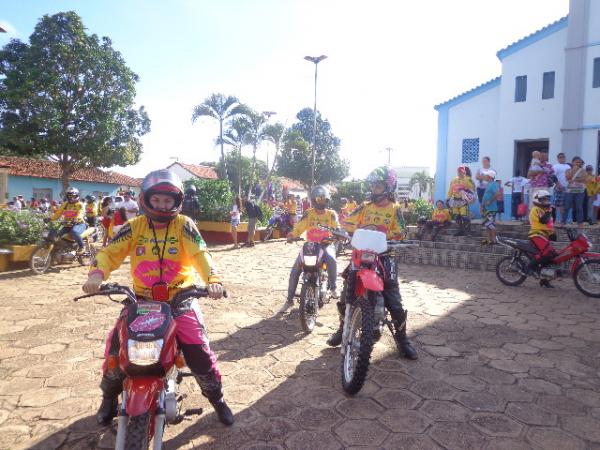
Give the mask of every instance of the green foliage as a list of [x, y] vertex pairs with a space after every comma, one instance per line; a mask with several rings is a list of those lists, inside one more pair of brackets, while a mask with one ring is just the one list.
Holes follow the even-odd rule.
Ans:
[[428, 187], [431, 187], [431, 192], [433, 189], [433, 185], [434, 179], [425, 172], [421, 171], [422, 172], [417, 172], [413, 174], [409, 182], [409, 187], [411, 188], [417, 184], [419, 192], [419, 196], [420, 198], [422, 193], [427, 191]]
[[343, 182], [336, 185], [338, 192], [332, 195], [332, 205], [335, 210], [339, 211], [341, 204], [340, 199], [345, 198], [349, 200], [351, 196], [354, 196], [355, 200], [359, 205], [366, 200], [366, 195], [368, 192], [368, 186], [366, 182], [362, 180], [355, 180], [347, 182]]
[[22, 245], [35, 244], [40, 238], [42, 232], [45, 228], [42, 215], [28, 211], [15, 212], [7, 210], [0, 210], [0, 245]]
[[[250, 186], [250, 176], [252, 169], [252, 158], [243, 156], [239, 157], [239, 153], [230, 152], [226, 156], [227, 171], [230, 183], [231, 189], [234, 192], [240, 192], [238, 187], [240, 178], [242, 181], [242, 187], [241, 192], [247, 192]], [[261, 180], [262, 179], [266, 178], [267, 172], [266, 163], [261, 160], [256, 160], [256, 171]], [[222, 161], [219, 161], [216, 167], [220, 174], [223, 169]], [[240, 167], [241, 169], [241, 179], [240, 176]]]
[[[314, 133], [314, 118], [313, 109], [305, 108], [296, 115], [298, 120], [290, 129], [281, 156], [278, 161], [278, 174], [303, 182], [306, 186], [310, 186], [312, 169], [312, 145]], [[344, 179], [349, 173], [349, 162], [341, 158], [339, 154], [340, 139], [333, 134], [329, 122], [317, 112], [317, 132], [315, 162], [315, 183], [320, 184], [334, 183]]]
[[411, 200], [409, 203], [409, 211], [404, 213], [404, 217], [407, 224], [416, 224], [419, 217], [425, 217], [430, 220], [433, 210], [434, 206], [425, 199], [420, 198], [415, 200]]
[[223, 180], [205, 180], [191, 179], [184, 182], [184, 187], [186, 188], [193, 184], [197, 190], [197, 197], [201, 210], [199, 220], [212, 221], [229, 222], [232, 203], [232, 194], [229, 188], [227, 181]]
[[261, 202], [259, 203], [262, 213], [262, 219], [258, 221], [258, 225], [261, 226], [267, 226], [270, 218], [271, 218], [273, 212], [272, 208], [269, 207], [267, 203]]
[[29, 44], [13, 39], [0, 50], [0, 148], [4, 152], [28, 157], [49, 158], [60, 163], [63, 188], [67, 186], [70, 175], [79, 168], [122, 166], [138, 163], [142, 150], [139, 137], [149, 132], [150, 121], [143, 107], [135, 110], [135, 84], [139, 77], [127, 67], [121, 54], [113, 48], [109, 38], [86, 34], [81, 18], [73, 11], [42, 16], [29, 39]]

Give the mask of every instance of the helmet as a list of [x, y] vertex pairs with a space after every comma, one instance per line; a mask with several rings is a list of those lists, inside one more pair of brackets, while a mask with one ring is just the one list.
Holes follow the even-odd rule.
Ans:
[[78, 200], [79, 198], [79, 190], [73, 187], [70, 187], [66, 190], [65, 195], [66, 199], [73, 202]]
[[92, 196], [89, 196], [89, 200], [90, 202], [94, 202], [96, 201], [96, 197], [94, 195], [90, 195]]
[[551, 202], [551, 196], [548, 190], [540, 190], [536, 192], [535, 191], [533, 198], [533, 203], [537, 206], [542, 207], [546, 207], [550, 206]]
[[367, 177], [366, 181], [371, 184], [378, 182], [384, 183], [385, 187], [384, 191], [378, 195], [371, 192], [371, 201], [376, 202], [382, 200], [386, 197], [392, 199], [397, 187], [397, 176], [395, 170], [388, 166], [381, 166], [372, 171]]
[[[139, 198], [140, 204], [144, 210], [147, 217], [153, 221], [166, 223], [175, 218], [181, 209], [183, 198], [183, 190], [182, 183], [178, 176], [166, 169], [163, 169], [151, 172], [143, 179], [140, 196]], [[173, 208], [169, 210], [158, 210], [153, 208], [150, 203], [150, 197], [155, 194], [161, 194], [168, 195], [174, 198], [175, 202]]]
[[328, 204], [331, 199], [329, 191], [327, 188], [321, 185], [317, 185], [312, 189], [310, 197], [311, 197], [311, 202], [313, 207], [318, 210], [324, 210]]
[[196, 186], [192, 184], [188, 186], [185, 191], [185, 194], [189, 196], [195, 196], [196, 194]]

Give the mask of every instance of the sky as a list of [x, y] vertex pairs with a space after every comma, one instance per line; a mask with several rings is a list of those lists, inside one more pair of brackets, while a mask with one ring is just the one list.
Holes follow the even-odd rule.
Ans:
[[[14, 38], [27, 41], [40, 17], [71, 9], [80, 15], [89, 32], [112, 38], [114, 48], [122, 53], [128, 66], [140, 76], [135, 103], [145, 106], [152, 122], [151, 131], [141, 139], [145, 149], [139, 164], [116, 170], [134, 176], [144, 176], [147, 172], [175, 162], [194, 163], [217, 160], [220, 154], [214, 138], [218, 136], [218, 122], [205, 118], [191, 124], [192, 109], [214, 92], [234, 95], [257, 111], [276, 111], [270, 120], [290, 126], [301, 109], [314, 106], [314, 64], [304, 60], [304, 56], [328, 55], [318, 66], [317, 109], [331, 124], [333, 133], [341, 139], [341, 154], [351, 162], [351, 177], [362, 178], [375, 166], [387, 163], [389, 147], [393, 166], [426, 166], [435, 171], [437, 131], [437, 116], [434, 106], [500, 75], [502, 69], [495, 52], [568, 14], [568, 0], [367, 0], [105, 0], [101, 2], [78, 0], [0, 0], [0, 25], [8, 31], [0, 34], [0, 46]], [[265, 142], [258, 153], [258, 158], [272, 160], [274, 148]]]

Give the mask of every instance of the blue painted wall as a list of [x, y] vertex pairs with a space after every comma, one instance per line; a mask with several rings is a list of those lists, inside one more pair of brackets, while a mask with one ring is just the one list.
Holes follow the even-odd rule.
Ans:
[[[8, 175], [8, 197], [7, 201], [11, 201], [16, 195], [23, 195], [27, 201], [33, 196], [33, 189], [52, 189], [52, 198], [48, 200], [60, 200], [59, 195], [62, 190], [62, 186], [60, 180], [34, 177], [16, 176]], [[78, 189], [83, 197], [93, 194], [95, 192], [106, 192], [110, 195], [116, 195], [119, 185], [103, 183], [97, 183], [77, 181], [72, 181], [69, 185]]]

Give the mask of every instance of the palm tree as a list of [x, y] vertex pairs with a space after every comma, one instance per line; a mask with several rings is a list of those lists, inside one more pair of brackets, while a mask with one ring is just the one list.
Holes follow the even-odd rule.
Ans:
[[199, 118], [205, 116], [211, 117], [218, 120], [220, 129], [218, 143], [220, 144], [221, 158], [224, 170], [225, 179], [228, 180], [227, 170], [223, 145], [224, 145], [223, 136], [223, 125], [224, 121], [240, 113], [243, 108], [236, 96], [226, 96], [220, 93], [210, 95], [204, 102], [194, 107], [192, 118], [193, 123]]
[[433, 183], [433, 179], [426, 172], [422, 171], [421, 172], [417, 172], [413, 174], [409, 182], [409, 187], [412, 189], [417, 184], [419, 191], [419, 199], [423, 191], [427, 191], [428, 186], [429, 186]]
[[267, 140], [272, 142], [275, 146], [275, 154], [273, 159], [272, 166], [267, 168], [268, 169], [265, 188], [261, 193], [258, 201], [262, 200], [263, 196], [267, 189], [269, 185], [272, 171], [275, 167], [278, 154], [282, 144], [284, 142], [286, 133], [285, 130], [285, 126], [279, 122], [277, 123], [265, 126], [263, 132], [263, 140]]
[[237, 117], [232, 120], [228, 129], [224, 135], [223, 140], [226, 144], [231, 145], [238, 158], [238, 194], [241, 198], [242, 192], [242, 148], [246, 143], [248, 139], [247, 134], [248, 133], [247, 122], [241, 117]]
[[256, 180], [256, 176], [255, 172], [256, 166], [256, 153], [259, 145], [264, 139], [264, 129], [267, 122], [267, 119], [264, 114], [260, 114], [248, 107], [243, 107], [239, 110], [241, 115], [240, 119], [245, 122], [245, 127], [247, 128], [246, 139], [246, 144], [253, 146], [253, 153], [251, 175], [249, 194], [252, 187]]

